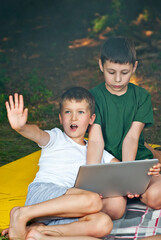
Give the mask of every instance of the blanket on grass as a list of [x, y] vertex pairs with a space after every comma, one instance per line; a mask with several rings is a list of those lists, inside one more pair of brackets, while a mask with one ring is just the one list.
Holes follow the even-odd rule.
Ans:
[[159, 210], [154, 210], [148, 207], [139, 201], [140, 200], [134, 199], [136, 200], [131, 200], [128, 202], [126, 211], [124, 215], [121, 219], [117, 220], [114, 221], [114, 226], [112, 231], [110, 235], [103, 239], [106, 240], [116, 240], [114, 239], [128, 240], [133, 239], [138, 240], [144, 237], [156, 235], [161, 234], [161, 209]]
[[[29, 155], [19, 159], [13, 162], [0, 167], [0, 222], [0, 231], [8, 227], [9, 223], [9, 213], [11, 209], [15, 206], [23, 206], [25, 202], [27, 191], [28, 186], [30, 182], [34, 179], [35, 175], [38, 170], [38, 160], [40, 156], [41, 151], [38, 151]], [[105, 238], [105, 240], [124, 239], [126, 240], [131, 239], [139, 239], [146, 236], [150, 236], [154, 235], [161, 234], [161, 210], [153, 210], [148, 208], [137, 200], [133, 201], [129, 201], [125, 215], [120, 220], [114, 221], [114, 226], [112, 231], [110, 235]]]

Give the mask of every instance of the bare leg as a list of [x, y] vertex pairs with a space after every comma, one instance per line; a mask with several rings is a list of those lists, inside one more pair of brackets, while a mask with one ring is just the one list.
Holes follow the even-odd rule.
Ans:
[[152, 176], [150, 183], [145, 193], [141, 195], [140, 200], [144, 203], [149, 207], [153, 208], [154, 209], [160, 209], [161, 207], [161, 175], [159, 176]]
[[126, 209], [127, 199], [126, 197], [110, 197], [112, 198], [107, 198], [103, 199], [103, 207], [102, 211], [107, 214], [113, 219], [111, 220], [115, 220], [121, 218], [124, 214]]
[[60, 225], [46, 226], [41, 226], [36, 228], [36, 227], [31, 225], [30, 229], [35, 229], [42, 233], [47, 235], [56, 237], [56, 236], [60, 237], [61, 236], [87, 236], [98, 237], [102, 237], [109, 234], [111, 232], [113, 225], [111, 220], [109, 216], [101, 212], [93, 214], [92, 214], [85, 216], [81, 218], [77, 221], [67, 224]]
[[102, 208], [102, 201], [99, 195], [95, 193], [90, 192], [78, 189], [73, 188], [68, 190], [66, 194], [60, 197], [53, 199], [37, 204], [29, 206], [21, 207], [17, 207], [11, 210], [10, 219], [9, 233], [9, 237], [11, 240], [14, 239], [18, 238], [20, 239], [24, 239], [26, 234], [26, 225], [29, 220], [39, 217], [47, 217], [51, 216], [66, 217], [82, 217], [86, 215], [99, 212]]
[[96, 238], [88, 236], [70, 236], [58, 237], [48, 236], [37, 231], [37, 230], [34, 229], [30, 231], [27, 235], [26, 240], [101, 240], [98, 238]]
[[146, 148], [148, 148], [152, 153], [154, 158], [157, 158], [161, 164], [161, 151], [157, 150], [153, 148], [148, 144], [145, 142], [144, 144]]

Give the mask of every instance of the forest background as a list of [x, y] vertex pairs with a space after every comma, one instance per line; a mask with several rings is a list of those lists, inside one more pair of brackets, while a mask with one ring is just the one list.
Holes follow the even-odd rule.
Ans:
[[25, 103], [25, 107], [29, 107], [29, 122], [37, 124], [43, 129], [50, 129], [56, 126], [60, 127], [58, 116], [58, 106], [59, 98], [63, 91], [69, 87], [74, 86], [82, 86], [89, 89], [102, 82], [103, 78], [98, 66], [98, 61], [101, 44], [109, 37], [120, 35], [129, 37], [135, 42], [139, 64], [136, 74], [132, 77], [132, 82], [147, 89], [151, 93], [154, 114], [155, 126], [145, 129], [145, 140], [150, 143], [161, 144], [161, 0], [52, 0], [8, 0], [4, 1], [0, 0], [0, 127], [0, 166], [8, 163], [35, 151], [39, 149], [36, 144], [24, 138], [10, 128], [6, 115], [5, 102], [10, 94], [17, 92], [24, 95]]

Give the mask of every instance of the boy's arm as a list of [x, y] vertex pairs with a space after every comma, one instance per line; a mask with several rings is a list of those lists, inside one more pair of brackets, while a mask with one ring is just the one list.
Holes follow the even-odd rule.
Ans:
[[6, 102], [6, 106], [8, 119], [10, 124], [12, 128], [23, 136], [33, 141], [42, 146], [44, 146], [48, 143], [49, 139], [49, 134], [46, 132], [41, 130], [38, 126], [34, 125], [26, 124], [28, 116], [28, 110], [26, 107], [24, 110], [24, 105], [23, 96], [16, 93], [14, 94], [14, 98], [13, 100], [13, 96], [9, 96], [9, 102]]
[[145, 125], [144, 123], [140, 122], [134, 121], [131, 126], [128, 132], [123, 141], [122, 150], [122, 161], [130, 161], [135, 160], [137, 152], [140, 135]]
[[87, 158], [87, 164], [91, 164], [100, 163], [101, 161], [104, 148], [104, 140], [102, 134], [101, 126], [98, 124], [92, 124], [94, 125], [90, 126], [88, 136], [89, 139], [88, 140]]

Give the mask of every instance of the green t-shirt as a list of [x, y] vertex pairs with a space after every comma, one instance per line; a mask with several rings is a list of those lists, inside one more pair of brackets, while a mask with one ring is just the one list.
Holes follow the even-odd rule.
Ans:
[[[125, 137], [130, 128], [133, 121], [137, 121], [145, 123], [145, 127], [153, 124], [153, 114], [150, 94], [144, 89], [131, 83], [128, 84], [128, 89], [126, 93], [120, 96], [115, 95], [110, 93], [105, 87], [105, 83], [102, 83], [90, 90], [90, 91], [94, 97], [96, 102], [96, 110], [95, 108], [96, 118], [95, 123], [101, 125], [103, 135], [105, 144], [105, 149], [116, 157], [120, 160], [122, 160], [122, 144]], [[147, 149], [144, 145], [144, 138], [143, 133], [141, 133], [136, 159], [140, 159], [153, 158], [151, 151]]]

